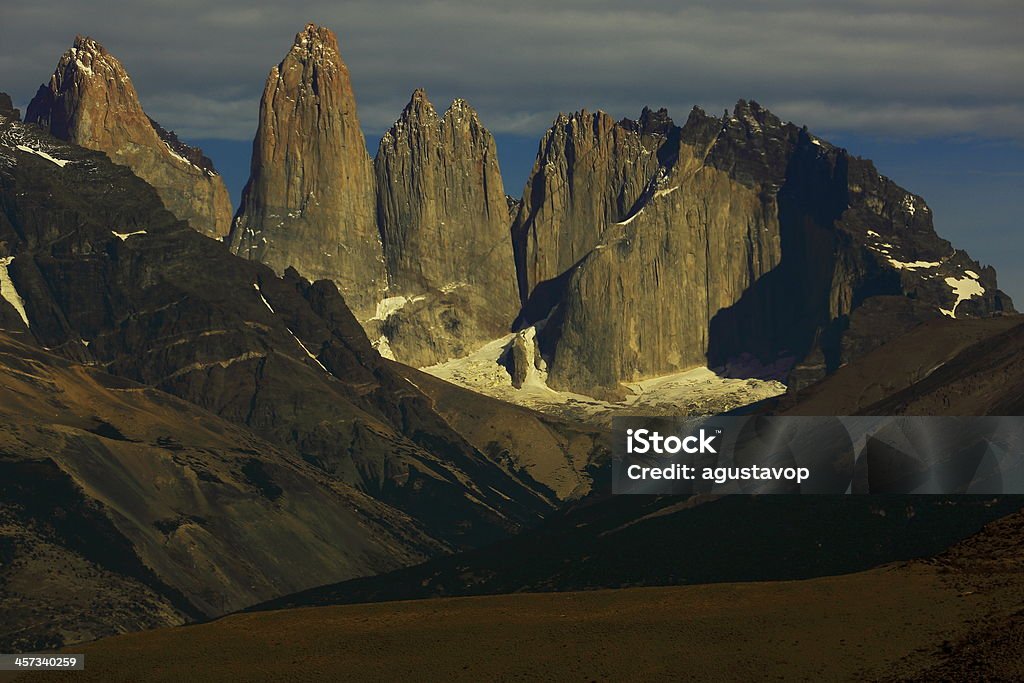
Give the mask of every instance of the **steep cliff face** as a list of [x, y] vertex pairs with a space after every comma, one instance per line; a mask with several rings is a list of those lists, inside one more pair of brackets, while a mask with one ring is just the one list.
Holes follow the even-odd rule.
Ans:
[[520, 295], [524, 303], [539, 284], [562, 275], [595, 247], [607, 226], [628, 216], [662, 163], [658, 153], [677, 131], [665, 111], [654, 112], [645, 109], [639, 121], [615, 122], [604, 112], [590, 113], [583, 111], [569, 115], [560, 114], [542, 140], [534, 167], [525, 189], [512, 229]]
[[381, 311], [381, 332], [398, 359], [414, 365], [426, 365], [468, 352], [508, 330], [518, 310], [512, 250], [508, 232], [508, 202], [504, 193], [494, 139], [481, 123], [475, 111], [463, 100], [455, 100], [440, 118], [423, 90], [417, 90], [393, 127], [382, 138], [375, 163], [378, 192], [378, 216], [389, 280], [388, 297], [415, 300], [416, 305]]
[[48, 85], [42, 85], [26, 111], [26, 122], [38, 124], [59, 138], [88, 148], [105, 152], [114, 162], [125, 165], [156, 189], [165, 206], [179, 219], [187, 221], [194, 229], [218, 239], [227, 234], [231, 220], [232, 207], [224, 182], [201, 150], [188, 146], [145, 114], [130, 78], [121, 63], [92, 38], [77, 36], [73, 46], [61, 57]]
[[[554, 325], [545, 326], [544, 337], [557, 337], [549, 382], [558, 387], [614, 388], [619, 382], [675, 372], [704, 363], [711, 319], [718, 310], [731, 305], [760, 277], [779, 263], [778, 207], [774, 197], [759, 186], [748, 186], [705, 162], [719, 136], [711, 138], [704, 114], [694, 111], [686, 127], [675, 136], [675, 152], [651, 176], [649, 184], [630, 215], [606, 226], [600, 242], [573, 269]], [[781, 180], [760, 168], [756, 169], [767, 185]], [[758, 135], [751, 125], [743, 134]], [[767, 147], [763, 139], [751, 144]]]
[[259, 123], [254, 143], [251, 172], [230, 236], [231, 249], [239, 255], [268, 264], [280, 274], [290, 265], [312, 281], [324, 278], [334, 280], [359, 319], [371, 317], [386, 288], [382, 249], [377, 227], [374, 173], [356, 113], [356, 106], [348, 71], [340, 56], [337, 39], [329, 29], [310, 24], [297, 34], [293, 45], [281, 63], [270, 71], [260, 105]]
[[[641, 189], [627, 214], [594, 214], [592, 205], [567, 211], [563, 192], [533, 192], [532, 216], [558, 214], [575, 252], [548, 270], [536, 229], [518, 234], [519, 279], [529, 287], [523, 325], [551, 317], [541, 334], [541, 348], [550, 359], [549, 383], [558, 388], [615, 393], [623, 380], [632, 381], [708, 364], [741, 374], [783, 358], [800, 365], [791, 377], [799, 384], [817, 379], [872, 343], [859, 337], [883, 334], [868, 324], [849, 329], [849, 314], [872, 296], [886, 295], [912, 298], [932, 315], [975, 316], [1013, 309], [1010, 300], [996, 288], [995, 275], [935, 235], [926, 203], [878, 174], [870, 164], [781, 121], [755, 103], [739, 102], [733, 113], [718, 120], [695, 109], [681, 129], [666, 123], [654, 168], [638, 166], [628, 187]], [[611, 207], [623, 198], [623, 183], [615, 177], [594, 189], [596, 206]], [[542, 188], [551, 152], [542, 147], [530, 186]], [[619, 130], [643, 130], [642, 122], [617, 124]], [[575, 149], [575, 141], [565, 139], [565, 150]], [[559, 119], [548, 139], [564, 127]], [[572, 165], [562, 175], [575, 177]]]

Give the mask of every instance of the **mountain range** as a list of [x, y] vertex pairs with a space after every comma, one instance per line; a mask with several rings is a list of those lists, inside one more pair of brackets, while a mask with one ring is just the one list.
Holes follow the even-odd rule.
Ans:
[[[268, 76], [260, 105], [249, 180], [235, 214], [212, 160], [146, 115], [125, 67], [93, 38], [78, 37], [22, 115], [0, 94], [0, 554], [0, 589], [8, 618], [0, 629], [0, 650], [27, 651], [220, 616], [256, 605], [282, 607], [432, 596], [817, 577], [938, 553], [1020, 506], [1019, 498], [873, 499], [620, 499], [608, 493], [611, 434], [601, 420], [538, 412], [497, 398], [530, 394], [622, 411], [638, 407], [642, 392], [667, 376], [709, 396], [719, 383], [749, 388], [731, 408], [790, 414], [1012, 414], [1020, 412], [1022, 326], [994, 271], [935, 234], [930, 207], [863, 160], [747, 100], [717, 118], [695, 107], [680, 126], [662, 109], [617, 122], [603, 112], [560, 113], [544, 135], [521, 198], [505, 194], [494, 138], [468, 103], [458, 98], [441, 114], [419, 88], [370, 157], [359, 121], [351, 80], [333, 32], [309, 23]], [[721, 413], [721, 404], [683, 405], [671, 399], [656, 410]], [[664, 537], [682, 539], [672, 552], [655, 550]], [[744, 530], [716, 546], [743, 519]]]
[[[264, 265], [232, 255], [225, 244], [203, 236], [163, 208], [156, 190], [103, 154], [63, 142], [17, 120], [8, 106], [0, 114], [0, 243], [4, 276], [0, 283], [0, 323], [5, 329], [6, 423], [3, 452], [13, 474], [4, 485], [17, 487], [19, 525], [47, 526], [69, 506], [90, 506], [105, 533], [136, 554], [136, 566], [161, 567], [141, 546], [171, 556], [156, 574], [184, 595], [185, 614], [215, 614], [294, 581], [321, 583], [327, 578], [373, 572], [431, 554], [484, 544], [533, 524], [567, 497], [582, 495], [591, 487], [587, 468], [607, 454], [604, 433], [559, 423], [504, 404], [490, 406], [489, 430], [465, 424], [466, 437], [434, 405], [472, 400], [456, 387], [447, 387], [449, 398], [429, 396], [374, 350], [331, 281], [307, 282], [291, 268], [280, 278]], [[267, 581], [241, 580], [253, 561], [221, 544], [208, 559], [196, 538], [232, 540], [285, 553], [259, 562]], [[51, 510], [30, 506], [35, 468], [43, 468], [61, 483], [61, 498]], [[335, 555], [318, 560], [280, 545], [282, 533], [292, 543], [328, 543]], [[26, 436], [16, 433], [39, 419], [41, 406], [56, 407], [57, 419]], [[215, 595], [200, 596], [180, 585], [198, 561], [208, 582], [190, 588]], [[383, 543], [379, 515], [392, 518], [385, 526], [405, 540]], [[233, 521], [264, 537], [257, 541], [220, 526]], [[261, 527], [239, 495], [276, 521]], [[119, 451], [132, 462], [131, 472], [114, 475]], [[527, 450], [517, 445], [533, 429], [541, 434]], [[98, 453], [94, 470], [81, 462], [85, 452]], [[350, 533], [372, 547], [337, 542]], [[203, 421], [215, 438], [204, 443]]]
[[[997, 288], [996, 274], [936, 235], [928, 203], [878, 173], [874, 166], [743, 99], [719, 118], [694, 107], [681, 127], [663, 109], [616, 122], [603, 112], [560, 114], [543, 138], [520, 201], [506, 200], [493, 137], [467, 102], [456, 99], [440, 117], [423, 90], [418, 89], [370, 159], [359, 123], [354, 92], [334, 33], [309, 23], [268, 77], [261, 101], [250, 176], [226, 241], [233, 252], [271, 266], [279, 275], [292, 266], [307, 279], [332, 279], [377, 349], [386, 356], [420, 368], [461, 356], [508, 332], [532, 327], [549, 387], [600, 397], [625, 395], [624, 384], [700, 366], [741, 367], [749, 375], [766, 366], [793, 388], [821, 378], [894, 334], [892, 319], [919, 321], [941, 315], [964, 318], [1014, 311], [1011, 299]], [[206, 235], [224, 235], [220, 201], [207, 201], [193, 178], [175, 182], [168, 173], [194, 171], [222, 191], [224, 185], [198, 149], [181, 156], [144, 112], [122, 65], [91, 38], [78, 38], [29, 106], [26, 119], [71, 142], [106, 152], [155, 186], [168, 209]], [[851, 316], [869, 300], [868, 315]], [[217, 210], [197, 215], [197, 204]]]

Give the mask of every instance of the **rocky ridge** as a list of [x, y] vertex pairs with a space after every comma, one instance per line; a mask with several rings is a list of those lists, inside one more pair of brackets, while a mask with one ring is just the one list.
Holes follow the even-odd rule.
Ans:
[[[623, 384], [704, 365], [747, 374], [788, 359], [798, 369], [785, 373], [798, 386], [820, 378], [875, 342], [850, 340], [885, 333], [868, 324], [849, 330], [850, 314], [864, 302], [881, 295], [915, 300], [914, 316], [972, 317], [1012, 311], [1012, 301], [996, 287], [995, 274], [935, 234], [926, 203], [876, 172], [873, 165], [782, 121], [755, 103], [742, 101], [721, 120], [695, 108], [682, 128], [645, 110], [639, 122], [623, 121], [610, 127], [607, 118], [592, 128], [603, 140], [584, 161], [575, 161], [574, 117], [559, 116], [541, 148], [514, 230], [524, 307], [520, 326], [547, 320], [539, 336], [552, 387], [600, 395], [621, 396]], [[571, 187], [594, 168], [614, 167], [621, 154], [634, 159], [632, 176], [588, 186], [587, 205], [574, 205]]]
[[[532, 327], [550, 387], [620, 403], [630, 391], [626, 385], [706, 366], [727, 377], [783, 379], [795, 389], [810, 384], [912, 325], [935, 316], [976, 317], [1014, 311], [1010, 299], [997, 289], [995, 274], [935, 235], [928, 204], [883, 176], [870, 164], [771, 114], [755, 102], [742, 101], [719, 119], [695, 108], [680, 126], [663, 110], [644, 109], [636, 120], [614, 121], [604, 112], [560, 114], [544, 137], [521, 201], [505, 198], [493, 138], [467, 103], [457, 99], [442, 117], [418, 89], [370, 162], [356, 116], [354, 94], [333, 32], [309, 23], [297, 36], [286, 58], [270, 72], [263, 98], [250, 178], [229, 240], [233, 251], [283, 272], [291, 265], [306, 277], [333, 279], [381, 355], [422, 367], [466, 357], [509, 332]], [[204, 161], [161, 132], [168, 145], [202, 167]], [[506, 215], [513, 214], [509, 244]]]
[[26, 110], [26, 122], [38, 124], [58, 138], [92, 149], [104, 152], [116, 163], [125, 165], [155, 188], [165, 206], [177, 217], [209, 237], [220, 238], [227, 234], [231, 219], [231, 201], [223, 181], [202, 151], [184, 143], [145, 114], [131, 80], [123, 65], [101, 45], [90, 37], [77, 36], [72, 47], [61, 57], [48, 84], [41, 86]]

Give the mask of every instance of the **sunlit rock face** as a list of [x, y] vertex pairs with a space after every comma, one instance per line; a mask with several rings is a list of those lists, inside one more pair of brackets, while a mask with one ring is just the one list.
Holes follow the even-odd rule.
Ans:
[[240, 255], [266, 263], [280, 273], [291, 265], [309, 280], [329, 279], [334, 281], [359, 319], [371, 317], [386, 288], [383, 254], [376, 222], [376, 194], [373, 167], [356, 112], [356, 105], [348, 70], [341, 58], [336, 37], [329, 29], [311, 24], [298, 33], [291, 48], [281, 63], [271, 69], [261, 101], [258, 127], [253, 147], [251, 176], [243, 192], [242, 201], [230, 235], [231, 249]]
[[467, 354], [486, 342], [507, 332], [519, 309], [509, 229], [509, 209], [502, 182], [494, 139], [467, 101], [456, 99], [440, 117], [423, 90], [417, 90], [395, 124], [383, 136], [375, 162], [378, 191], [378, 216], [389, 280], [389, 297], [405, 297], [412, 303], [383, 317], [381, 329], [397, 358], [419, 366]]
[[834, 370], [860, 348], [873, 348], [889, 329], [864, 320], [893, 318], [881, 310], [850, 328], [850, 313], [871, 297], [889, 296], [871, 310], [899, 304], [899, 297], [915, 299], [915, 316], [977, 316], [1012, 310], [1010, 299], [996, 288], [995, 274], [935, 235], [928, 205], [879, 174], [872, 165], [780, 119], [753, 102], [741, 101], [720, 119], [694, 108], [683, 127], [646, 109], [638, 121], [612, 122], [603, 115], [559, 117], [544, 140], [513, 229], [523, 313], [520, 325], [547, 319], [539, 339], [542, 352], [548, 360], [551, 387], [615, 394], [624, 383], [704, 365], [737, 368], [742, 357], [751, 371], [788, 360], [790, 381], [801, 385]]
[[200, 232], [216, 238], [226, 235], [230, 227], [232, 207], [224, 182], [200, 149], [188, 146], [147, 116], [143, 109], [127, 71], [117, 59], [92, 38], [77, 36], [73, 45], [61, 58], [48, 84], [42, 85], [26, 111], [26, 122], [38, 124], [59, 138], [88, 148], [105, 152], [115, 163], [127, 166], [137, 175], [155, 188], [166, 208]]

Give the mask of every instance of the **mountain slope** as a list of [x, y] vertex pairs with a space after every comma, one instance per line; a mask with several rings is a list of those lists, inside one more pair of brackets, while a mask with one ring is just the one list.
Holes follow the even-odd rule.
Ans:
[[506, 463], [509, 470], [548, 490], [551, 501], [572, 501], [584, 497], [600, 484], [604, 474], [602, 468], [611, 461], [611, 434], [608, 429], [555, 418], [465, 389], [426, 373], [398, 363], [392, 363], [391, 367], [412, 383], [431, 400], [432, 406], [448, 423], [474, 446], [497, 462]]
[[165, 206], [176, 216], [204, 234], [219, 238], [227, 234], [230, 225], [232, 206], [224, 182], [201, 150], [188, 146], [145, 114], [130, 78], [121, 63], [98, 43], [89, 37], [77, 36], [73, 45], [60, 59], [48, 85], [42, 85], [26, 111], [26, 121], [38, 124], [58, 138], [107, 153], [113, 161], [127, 166], [156, 189]]
[[550, 518], [543, 526], [491, 546], [439, 559], [386, 574], [313, 589], [252, 608], [257, 610], [450, 596], [581, 590], [624, 587], [799, 579], [860, 571], [889, 562], [933, 555], [979, 530], [984, 524], [1021, 509], [1021, 499], [968, 497], [889, 497], [881, 500], [858, 496], [727, 496], [719, 499], [612, 495]]
[[255, 436], [252, 432], [162, 392], [59, 357], [0, 333], [0, 514], [4, 552], [0, 571], [5, 616], [0, 642], [17, 649], [68, 642], [219, 615], [271, 597], [334, 579], [370, 574], [420, 561], [449, 549], [413, 519], [344, 484], [288, 451]]
[[[471, 595], [735, 581], [787, 580], [860, 571], [883, 563], [933, 555], [979, 530], [984, 524], [1021, 510], [1022, 496], [739, 496], [709, 497], [609, 496], [602, 484], [610, 476], [607, 468], [594, 472], [596, 494], [513, 538], [484, 548], [434, 560], [388, 574], [323, 587], [268, 603], [268, 608], [397, 600], [454, 595]], [[795, 415], [890, 414], [959, 415], [1012, 415], [1021, 413], [1021, 346], [1024, 342], [1024, 324], [1020, 315], [968, 320], [937, 319], [922, 324], [870, 352], [819, 383], [780, 399], [776, 412]]]
[[825, 380], [783, 397], [772, 410], [781, 414], [824, 415], [1022, 415], [1024, 407], [1024, 316], [1014, 315], [987, 319], [956, 321], [945, 319], [933, 319], [916, 326], [839, 369]]

